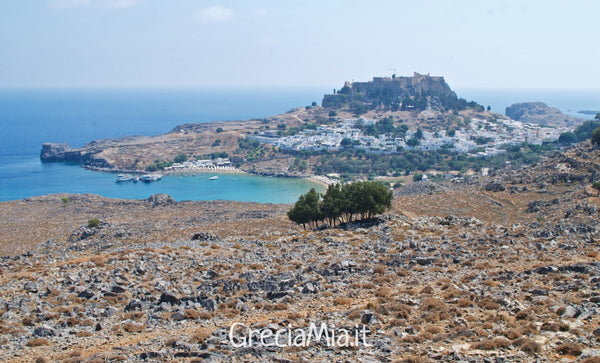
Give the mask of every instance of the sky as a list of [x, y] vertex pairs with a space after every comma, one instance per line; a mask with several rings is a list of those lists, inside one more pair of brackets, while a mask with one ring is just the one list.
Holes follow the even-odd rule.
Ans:
[[600, 89], [600, 49], [598, 45], [600, 1], [594, 0], [454, 0], [229, 0], [219, 1], [187, 0], [0, 0], [0, 88], [172, 88], [317, 87], [340, 88], [344, 81], [366, 81], [375, 76], [407, 76], [417, 72], [443, 76], [453, 88], [528, 89]]

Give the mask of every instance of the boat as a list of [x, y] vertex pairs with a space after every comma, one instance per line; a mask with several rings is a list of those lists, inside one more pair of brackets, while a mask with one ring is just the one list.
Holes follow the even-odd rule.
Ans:
[[139, 179], [140, 181], [150, 183], [148, 182], [153, 182], [161, 179], [163, 175], [159, 174], [144, 174], [146, 175], [142, 175]]
[[213, 176], [208, 179], [210, 180], [218, 180], [219, 179], [218, 176]]
[[118, 183], [123, 182], [127, 182], [132, 181], [134, 180], [133, 176], [129, 175], [121, 174], [119, 174], [116, 179], [117, 184]]

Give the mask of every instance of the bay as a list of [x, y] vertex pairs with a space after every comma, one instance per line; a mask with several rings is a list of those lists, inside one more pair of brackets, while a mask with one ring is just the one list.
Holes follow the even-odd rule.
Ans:
[[[211, 175], [181, 176], [168, 175], [156, 183], [118, 184], [114, 182], [116, 175], [86, 170], [77, 165], [61, 163], [40, 163], [39, 154], [43, 142], [66, 142], [75, 148], [93, 140], [131, 135], [156, 135], [168, 132], [176, 126], [184, 123], [261, 118], [282, 113], [294, 108], [320, 102], [323, 94], [332, 91], [323, 89], [171, 89], [153, 90], [131, 89], [0, 89], [0, 201], [18, 199], [53, 193], [93, 193], [108, 197], [135, 199], [146, 198], [155, 193], [168, 193], [178, 200], [214, 200], [218, 199], [272, 203], [290, 203], [312, 187], [323, 188], [308, 180], [221, 174], [218, 181], [207, 181]], [[595, 115], [579, 114], [579, 110], [600, 109], [600, 91], [458, 89], [456, 94], [469, 100], [474, 100], [485, 106], [490, 105], [493, 111], [504, 114], [505, 107], [517, 102], [542, 101], [570, 115], [591, 120]]]
[[131, 135], [156, 135], [168, 132], [176, 126], [185, 123], [260, 118], [285, 112], [292, 108], [320, 101], [325, 90], [311, 89], [215, 89], [163, 90], [110, 90], [2, 89], [0, 95], [0, 199], [4, 201], [54, 193], [92, 193], [114, 198], [137, 199], [146, 198], [155, 193], [168, 193], [178, 200], [231, 200], [270, 203], [291, 203], [312, 187], [322, 190], [321, 186], [309, 180], [261, 177], [249, 175], [219, 175], [219, 180], [208, 182], [208, 176], [199, 174], [195, 177], [166, 175], [161, 181], [153, 183], [115, 184], [115, 174], [86, 170], [77, 165], [61, 163], [42, 163], [39, 158], [42, 142], [66, 142], [75, 148], [93, 140]]

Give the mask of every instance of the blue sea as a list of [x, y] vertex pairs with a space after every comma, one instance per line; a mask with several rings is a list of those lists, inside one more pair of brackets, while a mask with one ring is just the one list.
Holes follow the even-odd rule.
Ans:
[[[309, 181], [296, 179], [268, 178], [246, 175], [219, 175], [219, 180], [209, 182], [208, 175], [167, 175], [157, 183], [116, 184], [114, 174], [90, 171], [79, 166], [62, 163], [40, 163], [39, 154], [43, 142], [65, 142], [77, 148], [92, 140], [130, 135], [156, 135], [164, 133], [183, 123], [260, 118], [285, 112], [292, 108], [320, 102], [323, 94], [332, 91], [327, 89], [202, 89], [158, 90], [67, 90], [45, 89], [28, 90], [2, 89], [0, 95], [0, 201], [17, 199], [53, 193], [92, 193], [114, 198], [141, 199], [156, 193], [168, 193], [178, 200], [229, 200], [286, 203], [294, 202], [300, 194], [317, 185]], [[506, 106], [516, 102], [541, 101], [571, 115], [591, 120], [593, 115], [578, 114], [578, 110], [600, 110], [600, 91], [494, 90], [459, 89], [456, 94], [469, 100], [474, 100], [485, 106], [490, 105], [493, 111], [503, 113]]]
[[219, 180], [209, 182], [208, 175], [199, 174], [195, 176], [168, 175], [156, 183], [115, 183], [115, 174], [87, 170], [77, 165], [62, 163], [42, 163], [39, 158], [42, 142], [65, 142], [77, 148], [93, 140], [131, 135], [156, 135], [168, 132], [183, 123], [260, 118], [285, 112], [295, 107], [309, 105], [314, 101], [320, 102], [324, 89], [271, 89], [151, 90], [0, 90], [0, 201], [11, 200], [54, 193], [92, 193], [114, 198], [140, 199], [149, 197], [152, 193], [168, 193], [178, 200], [231, 200], [270, 203], [291, 203], [312, 187], [321, 188], [318, 184], [303, 179], [271, 178], [248, 175], [219, 175]]

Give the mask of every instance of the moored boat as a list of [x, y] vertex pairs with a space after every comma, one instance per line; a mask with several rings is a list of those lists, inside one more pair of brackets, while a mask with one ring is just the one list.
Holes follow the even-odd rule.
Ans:
[[122, 182], [126, 182], [133, 181], [134, 179], [131, 175], [119, 174], [116, 179], [117, 184], [118, 183]]
[[210, 180], [218, 180], [219, 179], [218, 176], [213, 176], [208, 179]]
[[159, 174], [145, 174], [140, 177], [139, 180], [143, 182], [153, 182], [161, 179], [163, 175]]

